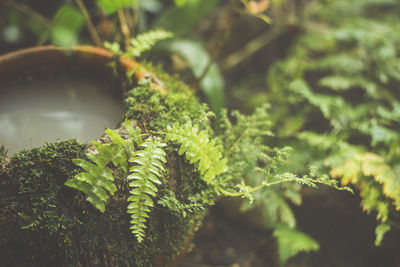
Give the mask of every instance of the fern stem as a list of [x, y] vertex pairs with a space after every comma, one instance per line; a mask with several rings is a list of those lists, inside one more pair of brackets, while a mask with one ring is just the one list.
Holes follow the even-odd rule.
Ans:
[[240, 142], [240, 140], [244, 138], [247, 133], [248, 129], [247, 127], [238, 138], [237, 138], [228, 151], [225, 155], [226, 158], [233, 153], [234, 149], [239, 142]]

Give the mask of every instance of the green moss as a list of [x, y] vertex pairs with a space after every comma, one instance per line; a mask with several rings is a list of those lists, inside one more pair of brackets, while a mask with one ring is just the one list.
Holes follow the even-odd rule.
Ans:
[[200, 125], [204, 127], [208, 127], [209, 117], [214, 115], [209, 110], [206, 104], [200, 104], [193, 94], [193, 91], [175, 77], [175, 78], [164, 73], [161, 69], [153, 67], [149, 64], [145, 64], [147, 69], [161, 80], [163, 86], [167, 89], [168, 93], [162, 93], [156, 90], [150, 90], [151, 81], [144, 80], [139, 82], [139, 86], [128, 92], [125, 101], [127, 108], [126, 117], [132, 119], [136, 119], [147, 129], [156, 131], [163, 130], [168, 126], [176, 122], [183, 124], [190, 120], [195, 124]]
[[[86, 201], [82, 192], [66, 187], [64, 183], [82, 170], [72, 163], [71, 159], [84, 157], [88, 146], [73, 140], [49, 144], [39, 148], [22, 151], [9, 158], [3, 155], [0, 159], [0, 242], [0, 262], [6, 266], [152, 266], [164, 266], [190, 245], [190, 238], [198, 228], [206, 210], [199, 209], [188, 212], [185, 217], [178, 208], [156, 204], [149, 219], [145, 240], [139, 245], [130, 231], [129, 216], [126, 212], [128, 192], [128, 187], [125, 178], [120, 170], [114, 169], [118, 191], [108, 202], [104, 213], [99, 212]], [[149, 89], [148, 84], [144, 83], [128, 92], [126, 98], [127, 107], [126, 117], [136, 120], [144, 131], [161, 131], [176, 121], [184, 123], [189, 119], [207, 129], [209, 113], [206, 107], [197, 101], [187, 87], [157, 70], [157, 76], [164, 81], [169, 93], [163, 94]], [[194, 201], [205, 207], [212, 203], [209, 187], [200, 179], [198, 171], [177, 154], [177, 147], [166, 147], [167, 157], [166, 172], [155, 203], [172, 192], [176, 196], [176, 200], [184, 206]]]

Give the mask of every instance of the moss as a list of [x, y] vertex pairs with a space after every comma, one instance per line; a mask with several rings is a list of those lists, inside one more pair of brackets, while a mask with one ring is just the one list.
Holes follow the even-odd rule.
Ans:
[[[157, 204], [151, 212], [145, 240], [139, 245], [129, 229], [129, 216], [126, 212], [128, 191], [126, 180], [118, 169], [113, 170], [118, 177], [116, 181], [118, 190], [107, 204], [105, 213], [101, 213], [90, 205], [79, 191], [66, 187], [63, 183], [82, 170], [70, 161], [75, 158], [84, 158], [88, 145], [69, 140], [45, 145], [40, 148], [22, 151], [9, 158], [3, 155], [0, 159], [0, 242], [0, 262], [7, 266], [164, 266], [189, 247], [190, 238], [199, 226], [205, 214], [205, 210], [193, 210], [184, 216], [177, 210]], [[126, 117], [136, 120], [142, 129], [149, 131], [162, 131], [169, 125], [177, 121], [183, 123], [189, 119], [209, 130], [208, 118], [210, 114], [205, 106], [199, 103], [186, 86], [157, 70], [157, 76], [163, 81], [169, 93], [165, 94], [148, 89], [148, 84], [143, 83], [127, 93], [125, 100], [127, 104]], [[213, 203], [208, 186], [203, 182], [194, 166], [186, 162], [183, 157], [178, 155], [176, 147], [167, 147], [167, 171], [155, 203], [171, 191], [179, 202], [186, 204], [194, 200], [205, 206]]]
[[158, 90], [149, 90], [152, 84], [151, 80], [144, 80], [139, 82], [139, 86], [128, 92], [125, 101], [127, 108], [126, 117], [137, 120], [147, 129], [158, 131], [163, 130], [168, 126], [176, 122], [183, 124], [191, 119], [193, 123], [204, 127], [208, 127], [209, 121], [209, 117], [214, 115], [209, 110], [207, 104], [200, 104], [194, 96], [193, 91], [175, 77], [171, 77], [160, 69], [152, 66], [149, 64], [145, 64], [146, 68], [162, 81], [162, 85], [167, 89], [167, 93], [163, 93]]

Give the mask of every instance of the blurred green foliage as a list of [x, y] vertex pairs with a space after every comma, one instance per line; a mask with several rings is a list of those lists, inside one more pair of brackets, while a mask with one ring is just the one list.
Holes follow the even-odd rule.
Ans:
[[[385, 223], [377, 228], [377, 244], [381, 243], [383, 233], [398, 223], [391, 219], [400, 207], [400, 160], [399, 88], [400, 82], [400, 37], [395, 33], [400, 31], [400, 21], [399, 17], [400, 5], [399, 1], [328, 1], [304, 23], [304, 31], [295, 43], [286, 59], [275, 64], [268, 72], [268, 96], [273, 105], [278, 132], [282, 140], [290, 140], [299, 148], [307, 143], [306, 148], [313, 151], [313, 155], [306, 159], [305, 164], [317, 164], [321, 170], [330, 172], [333, 177], [340, 178], [343, 184], [352, 184], [359, 190], [364, 211], [375, 213], [379, 222]], [[301, 149], [297, 155], [302, 158]]]
[[68, 5], [64, 5], [59, 10], [55, 16], [52, 22], [50, 33], [51, 38], [51, 42], [55, 45], [67, 47], [70, 46], [79, 44], [79, 33], [85, 24], [85, 20], [83, 16], [78, 9], [72, 6]]

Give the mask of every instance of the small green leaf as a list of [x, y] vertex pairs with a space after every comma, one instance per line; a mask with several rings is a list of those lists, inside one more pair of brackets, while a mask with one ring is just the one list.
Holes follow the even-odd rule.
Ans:
[[174, 40], [167, 43], [163, 48], [169, 51], [177, 53], [187, 61], [195, 77], [198, 78], [202, 77], [200, 85], [213, 111], [218, 114], [223, 107], [225, 107], [225, 103], [224, 82], [218, 66], [214, 63], [209, 66], [211, 58], [209, 54], [201, 43], [194, 40], [183, 39], [179, 40]]
[[96, 195], [90, 192], [86, 199], [97, 209], [103, 213], [104, 213], [105, 209], [105, 205], [104, 201], [103, 201]]
[[120, 147], [124, 145], [125, 141], [116, 131], [108, 128], [105, 131], [112, 141], [113, 144], [117, 144]]
[[98, 175], [100, 174], [102, 170], [97, 166], [85, 160], [81, 159], [72, 159], [72, 162], [76, 165], [82, 168], [86, 171], [93, 174], [94, 175]]
[[279, 258], [282, 265], [286, 263], [288, 259], [296, 255], [301, 252], [307, 252], [319, 250], [319, 245], [315, 240], [304, 233], [290, 228], [285, 226], [281, 226], [274, 229], [273, 236], [278, 240], [278, 246]]
[[87, 182], [78, 180], [76, 179], [72, 179], [67, 181], [63, 184], [69, 187], [74, 188], [81, 191], [86, 194], [88, 193], [91, 187]]
[[383, 239], [385, 234], [389, 231], [391, 230], [391, 226], [389, 224], [385, 223], [382, 223], [378, 225], [375, 230], [376, 238], [375, 242], [375, 246], [377, 246], [381, 245]]
[[60, 46], [68, 47], [74, 45], [78, 44], [79, 40], [78, 39], [79, 32], [82, 28], [84, 26], [85, 20], [82, 14], [77, 9], [72, 6], [68, 5], [64, 5], [63, 7], [59, 9], [52, 22], [51, 29], [51, 39], [53, 44]]
[[134, 7], [136, 4], [138, 0], [97, 0], [97, 4], [105, 13], [109, 15], [123, 9], [123, 8], [130, 7]]

